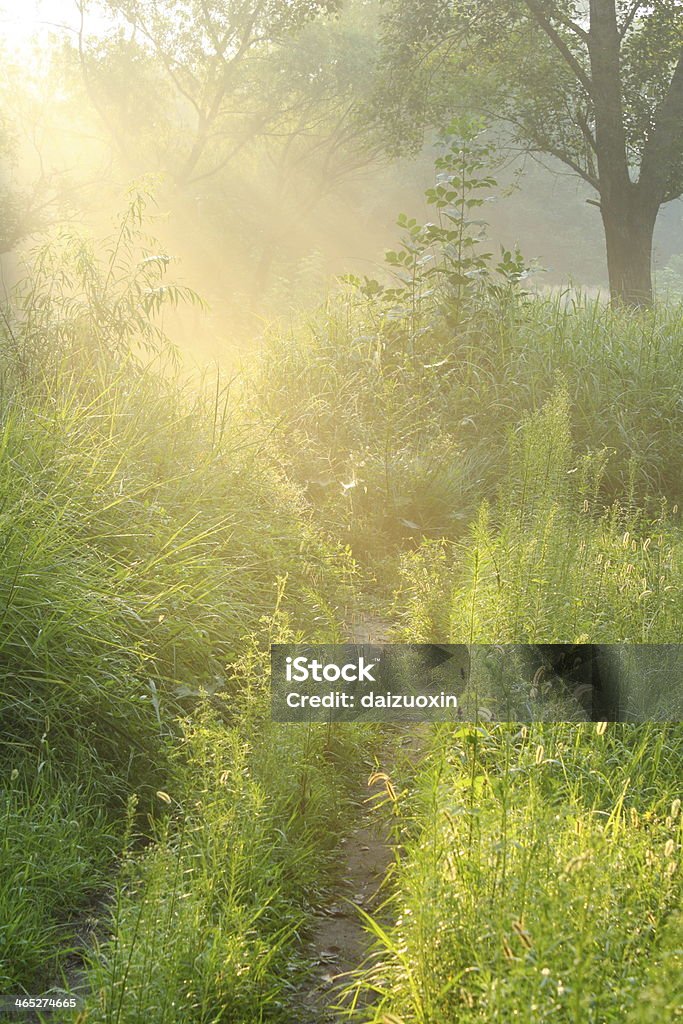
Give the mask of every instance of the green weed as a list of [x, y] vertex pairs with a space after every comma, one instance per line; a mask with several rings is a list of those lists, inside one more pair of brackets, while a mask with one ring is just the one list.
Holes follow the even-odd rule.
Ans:
[[575, 450], [579, 458], [589, 452], [606, 454], [598, 496], [605, 506], [619, 499], [626, 507], [656, 509], [659, 494], [674, 503], [680, 500], [681, 431], [679, 385], [682, 374], [681, 308], [668, 306], [638, 314], [560, 295], [552, 298], [509, 299], [492, 310], [482, 303], [456, 331], [439, 318], [422, 334], [420, 356], [401, 354], [373, 301], [348, 298], [332, 301], [310, 323], [270, 335], [254, 385], [256, 415], [271, 430], [286, 469], [333, 534], [348, 539], [357, 554], [375, 561], [391, 548], [423, 537], [462, 537], [483, 499], [494, 500], [506, 471], [508, 437], [524, 417], [539, 411], [563, 380]]
[[679, 1011], [681, 991], [674, 965], [680, 960], [680, 880], [681, 818], [677, 797], [683, 738], [677, 726], [612, 726], [596, 733], [595, 726], [528, 726], [517, 733], [507, 726], [440, 728], [429, 763], [419, 773], [417, 789], [403, 799], [404, 854], [397, 866], [393, 929], [369, 923], [376, 940], [375, 960], [358, 982], [379, 995], [370, 1020], [413, 1020], [428, 1024], [467, 1021], [592, 1022], [643, 1021], [651, 1019], [642, 989], [651, 986], [659, 1006]]

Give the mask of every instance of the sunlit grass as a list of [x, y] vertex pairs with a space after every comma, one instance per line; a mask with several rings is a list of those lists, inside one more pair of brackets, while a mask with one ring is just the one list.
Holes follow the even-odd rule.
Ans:
[[370, 1020], [413, 1020], [424, 1024], [447, 1024], [452, 1021], [611, 1022], [652, 1020], [642, 992], [651, 987], [660, 1014], [673, 1020], [680, 1006], [680, 853], [683, 836], [679, 799], [682, 732], [678, 726], [610, 726], [602, 732], [594, 726], [533, 726], [515, 732], [515, 726], [440, 728], [428, 764], [419, 772], [417, 788], [403, 799], [401, 827], [405, 853], [397, 863], [393, 928], [368, 923], [376, 939], [376, 956], [359, 981], [379, 995]]
[[[73, 959], [80, 909], [95, 898], [108, 900], [124, 842], [126, 799], [133, 792], [140, 797], [135, 828], [141, 842], [151, 842], [161, 807], [155, 793], [170, 788], [171, 754], [178, 747], [179, 717], [210, 702], [225, 723], [250, 722], [243, 693], [255, 681], [236, 677], [233, 666], [263, 619], [277, 612], [310, 636], [337, 636], [340, 605], [346, 600], [354, 566], [341, 548], [321, 538], [298, 494], [271, 459], [263, 458], [264, 437], [246, 431], [221, 385], [190, 388], [156, 362], [144, 363], [136, 346], [135, 320], [150, 317], [149, 305], [140, 301], [149, 280], [135, 286], [134, 231], [115, 252], [116, 270], [107, 294], [108, 269], [89, 262], [88, 250], [67, 251], [65, 276], [36, 276], [7, 315], [2, 350], [2, 394], [0, 398], [0, 620], [0, 724], [4, 742], [0, 753], [4, 845], [0, 868], [0, 972], [6, 989], [36, 990], [57, 983]], [[101, 303], [86, 314], [99, 322], [100, 333], [88, 333], [78, 276], [87, 276]], [[120, 317], [121, 332], [106, 349]], [[147, 333], [163, 346], [163, 334]]]
[[[0, 978], [7, 989], [81, 985], [86, 1019], [107, 1024], [291, 1020], [301, 965], [301, 940], [349, 816], [348, 797], [375, 733], [273, 725], [268, 718], [268, 643], [279, 640], [334, 641], [344, 639], [343, 613], [358, 571], [346, 543], [376, 571], [382, 614], [392, 614], [398, 639], [455, 642], [677, 642], [680, 638], [680, 523], [675, 505], [681, 461], [679, 308], [631, 315], [588, 303], [572, 309], [562, 299], [485, 303], [454, 331], [440, 318], [397, 341], [372, 304], [332, 303], [309, 324], [274, 336], [238, 401], [221, 382], [185, 385], [163, 364], [165, 337], [149, 321], [163, 304], [166, 259], [140, 246], [136, 208], [99, 260], [86, 244], [51, 250], [5, 319], [0, 402], [0, 722], [4, 743], [0, 758]], [[358, 983], [379, 995], [372, 1019], [438, 1024], [471, 1020], [611, 1024], [673, 1018], [679, 925], [681, 730], [676, 726], [601, 726], [535, 726], [516, 731], [496, 724], [437, 729], [429, 757], [401, 787], [382, 772], [401, 849], [392, 873], [394, 924], [366, 920], [378, 940], [377, 955]], [[77, 917], [100, 903], [98, 929], [84, 949]]]

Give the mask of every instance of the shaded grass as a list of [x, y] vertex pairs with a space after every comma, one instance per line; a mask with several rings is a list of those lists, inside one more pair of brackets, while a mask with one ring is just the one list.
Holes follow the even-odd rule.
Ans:
[[454, 331], [436, 317], [416, 336], [399, 345], [396, 323], [385, 324], [371, 301], [339, 300], [290, 334], [275, 333], [267, 343], [255, 388], [258, 402], [275, 428], [288, 469], [338, 536], [347, 536], [357, 554], [376, 558], [389, 541], [398, 544], [422, 536], [460, 536], [484, 498], [493, 498], [505, 470], [507, 437], [525, 414], [539, 410], [562, 378], [567, 389], [573, 434], [578, 452], [606, 450], [609, 454], [601, 480], [600, 497], [607, 504], [618, 498], [635, 507], [658, 495], [680, 500], [681, 430], [680, 380], [683, 375], [680, 307], [666, 306], [645, 314], [616, 310], [588, 300], [572, 303], [559, 295], [551, 299], [514, 300], [478, 309]]
[[4, 992], [15, 991], [17, 985], [33, 979], [58, 976], [59, 968], [72, 953], [78, 915], [108, 882], [112, 858], [119, 845], [115, 827], [107, 820], [106, 807], [109, 786], [105, 774], [96, 779], [92, 764], [86, 772], [73, 768], [69, 779], [59, 779], [51, 766], [47, 737], [38, 750], [35, 763], [3, 772], [7, 780], [0, 794], [0, 986]]

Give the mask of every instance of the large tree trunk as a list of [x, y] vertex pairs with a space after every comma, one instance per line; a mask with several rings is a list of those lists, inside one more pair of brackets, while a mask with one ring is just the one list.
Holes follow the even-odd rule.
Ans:
[[605, 233], [610, 292], [613, 303], [647, 305], [652, 301], [651, 266], [651, 250], [654, 222], [639, 209], [637, 190], [630, 178], [624, 129], [620, 67], [620, 42], [615, 0], [590, 0], [590, 27], [588, 40], [595, 114], [595, 139], [600, 185], [600, 206]]
[[601, 203], [601, 211], [605, 235], [608, 272], [611, 299], [616, 305], [649, 306], [653, 300], [652, 273], [652, 251], [654, 230], [658, 207], [644, 204], [636, 188], [632, 186], [626, 193]]

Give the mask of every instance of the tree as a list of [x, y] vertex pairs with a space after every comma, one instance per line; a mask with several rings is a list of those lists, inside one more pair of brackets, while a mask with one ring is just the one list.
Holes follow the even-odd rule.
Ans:
[[[166, 119], [174, 124], [164, 156], [166, 168], [180, 185], [192, 185], [219, 172], [254, 136], [276, 125], [282, 113], [274, 97], [261, 94], [254, 87], [254, 76], [263, 61], [267, 61], [272, 50], [294, 35], [315, 18], [336, 13], [339, 0], [227, 0], [105, 0], [105, 7], [117, 22], [119, 27], [108, 40], [88, 38], [85, 33], [86, 0], [77, 0], [81, 21], [77, 44], [84, 78], [94, 104], [123, 147], [125, 134], [116, 123], [110, 94], [112, 65], [120, 69], [137, 63], [137, 84], [151, 85], [153, 74], [145, 57], [149, 57], [170, 89]], [[146, 91], [135, 95], [136, 108], [150, 101], [157, 103], [159, 98]], [[125, 82], [120, 78], [116, 100], [125, 94]], [[127, 39], [121, 26], [127, 24], [133, 33]]]
[[[30, 63], [2, 51], [3, 75], [0, 84], [0, 255], [11, 252], [26, 239], [54, 225], [72, 221], [88, 193], [100, 184], [100, 178], [83, 164], [84, 147], [80, 147], [78, 156], [74, 156], [74, 139], [79, 130], [77, 113], [56, 87], [53, 62], [34, 48]], [[68, 133], [63, 130], [67, 123]]]
[[[333, 191], [384, 157], [384, 148], [361, 109], [372, 88], [378, 40], [374, 4], [353, 0], [337, 17], [338, 0], [183, 0], [105, 0], [110, 17], [108, 33], [88, 31], [87, 3], [77, 0], [82, 15], [76, 54], [90, 99], [114, 141], [125, 166], [139, 173], [150, 170], [166, 172], [178, 190], [229, 229], [233, 241], [238, 231], [248, 238], [249, 255], [254, 258], [253, 293], [264, 293], [277, 255], [288, 249], [314, 208]], [[246, 189], [236, 180], [240, 174], [248, 179]]]
[[613, 301], [637, 306], [652, 303], [652, 245], [655, 222], [661, 206], [683, 194], [683, 11], [679, 0], [655, 0], [645, 3], [623, 0], [416, 0], [395, 0], [387, 21], [386, 40], [390, 81], [408, 68], [412, 68], [409, 90], [413, 112], [428, 120], [441, 111], [456, 84], [460, 98], [506, 126], [509, 144], [532, 154], [557, 158], [596, 190], [605, 237], [610, 290]]
[[254, 148], [257, 162], [269, 183], [269, 199], [274, 215], [269, 217], [262, 230], [262, 250], [253, 285], [257, 294], [266, 288], [271, 265], [283, 247], [296, 238], [300, 227], [323, 200], [386, 159], [386, 152], [381, 137], [365, 115], [364, 104], [374, 86], [377, 51], [377, 34], [369, 20], [367, 4], [355, 3], [346, 5], [342, 17], [333, 21], [320, 19], [310, 23], [274, 55], [267, 70], [273, 85], [264, 89], [269, 95], [277, 95], [282, 115], [275, 130], [263, 132]]

